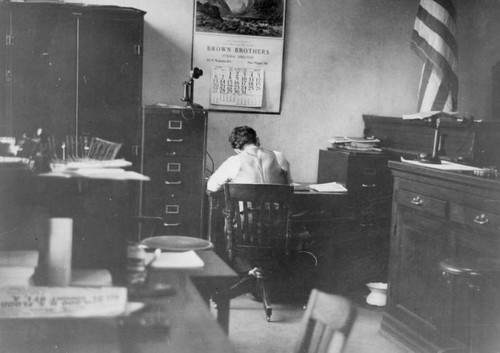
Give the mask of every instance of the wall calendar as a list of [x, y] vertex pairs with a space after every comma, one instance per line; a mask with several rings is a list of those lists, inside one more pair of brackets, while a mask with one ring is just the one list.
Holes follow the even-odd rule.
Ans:
[[194, 87], [193, 100], [207, 110], [252, 112], [259, 113], [279, 113], [281, 106], [281, 95], [285, 8], [285, 0], [197, 0], [194, 6], [195, 17], [193, 33], [193, 66], [203, 70], [204, 75], [198, 78]]

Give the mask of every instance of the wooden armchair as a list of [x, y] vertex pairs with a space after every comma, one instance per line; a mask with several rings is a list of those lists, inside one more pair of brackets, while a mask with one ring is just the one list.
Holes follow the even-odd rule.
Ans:
[[310, 295], [306, 311], [303, 318], [301, 332], [294, 353], [339, 353], [343, 352], [357, 314], [356, 309], [349, 300], [341, 296], [326, 293], [313, 289]]
[[272, 312], [270, 301], [269, 284], [279, 273], [288, 260], [290, 255], [291, 240], [290, 227], [293, 187], [288, 185], [272, 184], [229, 184], [224, 184], [225, 202], [225, 225], [226, 247], [228, 257], [233, 263], [238, 272], [245, 274], [241, 281], [230, 289], [229, 297], [235, 297], [245, 293], [252, 292], [263, 302], [266, 317], [269, 322]]

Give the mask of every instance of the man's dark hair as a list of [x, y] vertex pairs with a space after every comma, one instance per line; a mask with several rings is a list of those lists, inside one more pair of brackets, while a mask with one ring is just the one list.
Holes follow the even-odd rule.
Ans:
[[257, 144], [257, 136], [255, 130], [248, 126], [242, 126], [238, 127], [235, 127], [231, 133], [229, 137], [229, 141], [233, 149], [241, 149], [247, 144]]

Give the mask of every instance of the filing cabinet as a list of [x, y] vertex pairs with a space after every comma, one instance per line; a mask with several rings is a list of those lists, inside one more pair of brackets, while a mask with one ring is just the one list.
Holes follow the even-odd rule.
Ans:
[[331, 292], [342, 293], [364, 289], [367, 282], [387, 282], [392, 189], [392, 178], [387, 162], [395, 157], [382, 152], [339, 150], [319, 150], [318, 183], [336, 182], [344, 184], [349, 191], [344, 197], [341, 209], [334, 213], [341, 217], [315, 230], [316, 237], [321, 244], [321, 249], [318, 253], [318, 258], [322, 264], [319, 287]]
[[392, 192], [392, 177], [388, 165], [388, 161], [395, 158], [394, 156], [380, 152], [362, 152], [343, 150], [319, 150], [318, 177], [318, 183], [335, 182], [344, 184], [348, 190], [350, 197], [353, 210], [362, 225], [372, 224], [375, 221], [385, 220], [387, 224], [390, 217], [390, 212]]
[[143, 107], [141, 172], [151, 178], [141, 186], [140, 216], [161, 218], [161, 229], [156, 229], [154, 234], [150, 234], [146, 226], [140, 237], [154, 235], [180, 235], [198, 237], [202, 235], [202, 226], [204, 199], [204, 180], [207, 126], [208, 111], [188, 107], [168, 106], [159, 106], [155, 105]]
[[361, 152], [337, 150], [320, 150], [319, 156], [318, 173], [318, 183], [322, 183], [334, 181], [344, 184], [348, 188], [349, 192], [355, 192], [361, 190], [377, 189], [386, 192], [390, 192], [392, 187], [392, 179], [391, 174], [387, 165], [388, 160], [393, 159], [390, 155], [383, 153], [373, 152]]

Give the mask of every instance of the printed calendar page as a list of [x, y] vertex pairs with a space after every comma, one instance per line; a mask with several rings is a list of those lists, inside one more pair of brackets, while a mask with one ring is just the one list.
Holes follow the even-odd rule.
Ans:
[[264, 88], [264, 69], [258, 69], [231, 67], [213, 66], [211, 72], [211, 92], [210, 100], [211, 104], [219, 105], [226, 105], [246, 107], [261, 107], [262, 103]]

